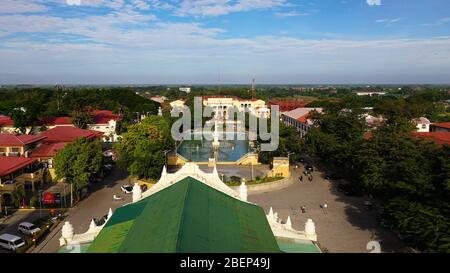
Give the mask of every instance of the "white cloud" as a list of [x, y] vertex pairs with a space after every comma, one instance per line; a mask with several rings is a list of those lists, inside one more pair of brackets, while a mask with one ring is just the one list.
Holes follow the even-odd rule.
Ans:
[[401, 18], [396, 18], [392, 19], [388, 18], [382, 18], [384, 19], [379, 19], [375, 21], [375, 23], [380, 24], [384, 24], [386, 26], [392, 26], [392, 25], [401, 21]]
[[33, 3], [33, 1], [21, 0], [1, 0], [0, 9], [0, 14], [24, 13], [41, 12], [46, 11], [47, 7], [46, 6], [39, 3]]
[[82, 4], [81, 1], [82, 0], [66, 0], [67, 5], [74, 6], [80, 6]]
[[283, 6], [287, 4], [287, 0], [238, 0], [234, 1], [226, 0], [181, 0], [180, 4], [176, 7], [174, 14], [178, 16], [218, 16], [236, 12], [241, 12], [260, 9], [269, 9]]
[[287, 12], [277, 12], [274, 14], [278, 17], [291, 17], [306, 16], [310, 14], [306, 13], [303, 13], [296, 11], [291, 11]]
[[371, 6], [380, 6], [381, 4], [381, 0], [366, 0], [367, 4]]

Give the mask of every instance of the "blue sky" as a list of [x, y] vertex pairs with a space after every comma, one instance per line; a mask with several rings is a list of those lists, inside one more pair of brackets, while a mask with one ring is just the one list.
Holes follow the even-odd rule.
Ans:
[[203, 0], [1, 0], [0, 14], [0, 84], [26, 83], [107, 84], [172, 84], [217, 83], [220, 73], [221, 83], [249, 83], [254, 76], [261, 83], [450, 83], [450, 0]]

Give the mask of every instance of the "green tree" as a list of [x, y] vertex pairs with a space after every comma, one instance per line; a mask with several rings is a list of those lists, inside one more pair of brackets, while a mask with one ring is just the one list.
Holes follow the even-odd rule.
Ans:
[[72, 184], [76, 197], [79, 198], [80, 190], [87, 186], [90, 178], [101, 170], [103, 157], [101, 144], [99, 140], [89, 140], [85, 138], [79, 138], [74, 143], [69, 144], [56, 154], [54, 161], [55, 165], [56, 174], [59, 180], [65, 178], [67, 183]]
[[142, 121], [141, 123], [129, 126], [127, 132], [122, 135], [120, 140], [115, 146], [117, 154], [119, 166], [124, 169], [130, 172], [131, 175], [141, 178], [159, 178], [163, 166], [165, 162], [164, 151], [172, 148], [173, 143], [168, 122], [164, 117], [154, 116], [150, 116]]

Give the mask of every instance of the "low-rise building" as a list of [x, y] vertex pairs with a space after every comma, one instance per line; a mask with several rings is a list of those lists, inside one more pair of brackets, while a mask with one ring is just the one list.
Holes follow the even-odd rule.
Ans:
[[[42, 168], [37, 163], [36, 159], [21, 157], [14, 157], [0, 156], [0, 199], [3, 203], [3, 205], [11, 205], [14, 200], [14, 192], [18, 190], [28, 190], [35, 191], [37, 185], [41, 185], [44, 183], [43, 172]], [[0, 203], [0, 212], [2, 207]]]
[[311, 117], [312, 112], [316, 112], [320, 113], [324, 112], [322, 108], [298, 108], [291, 111], [281, 113], [281, 118], [284, 124], [288, 126], [292, 126], [296, 128], [299, 132], [302, 137], [304, 137], [312, 126], [314, 125], [314, 121]]
[[117, 123], [120, 119], [120, 116], [108, 110], [97, 110], [93, 112], [92, 117], [93, 123], [87, 125], [87, 129], [98, 131], [103, 133], [103, 141], [108, 142], [115, 142], [118, 140], [118, 136], [116, 132]]
[[12, 133], [16, 132], [16, 128], [14, 126], [14, 122], [10, 117], [2, 115], [0, 115], [0, 133]]
[[290, 169], [289, 158], [287, 157], [274, 157], [272, 161], [271, 168], [272, 166], [271, 170], [268, 175], [270, 177], [289, 177], [290, 175]]
[[430, 129], [431, 132], [450, 132], [450, 122], [445, 122], [443, 123], [437, 123], [431, 124]]
[[420, 117], [412, 120], [413, 124], [416, 126], [417, 130], [417, 132], [430, 132], [430, 127], [431, 123], [428, 119], [424, 117]]
[[66, 144], [72, 143], [79, 138], [95, 139], [96, 138], [100, 139], [103, 137], [103, 133], [98, 131], [81, 129], [73, 127], [56, 127], [47, 131], [41, 132], [39, 136], [45, 137], [45, 140], [30, 153], [30, 157], [37, 159], [47, 167], [52, 170], [53, 166], [53, 159], [57, 152], [65, 147]]
[[180, 86], [179, 91], [184, 92], [189, 94], [191, 91], [191, 87], [181, 87]]
[[258, 117], [265, 118], [270, 118], [270, 108], [267, 106], [265, 101], [258, 99], [244, 99], [234, 96], [203, 96], [203, 106], [208, 107], [219, 110], [219, 115], [228, 118], [228, 110], [234, 107], [238, 111], [243, 111], [248, 112]]
[[25, 135], [17, 135], [9, 133], [0, 133], [0, 156], [23, 156], [28, 157], [28, 153], [38, 145], [46, 138], [45, 136]]

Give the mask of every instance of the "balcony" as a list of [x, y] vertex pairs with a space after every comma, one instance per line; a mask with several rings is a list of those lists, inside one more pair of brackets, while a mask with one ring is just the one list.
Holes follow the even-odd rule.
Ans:
[[0, 188], [2, 192], [13, 192], [17, 189], [23, 186], [23, 183], [15, 180], [7, 180], [1, 184]]

